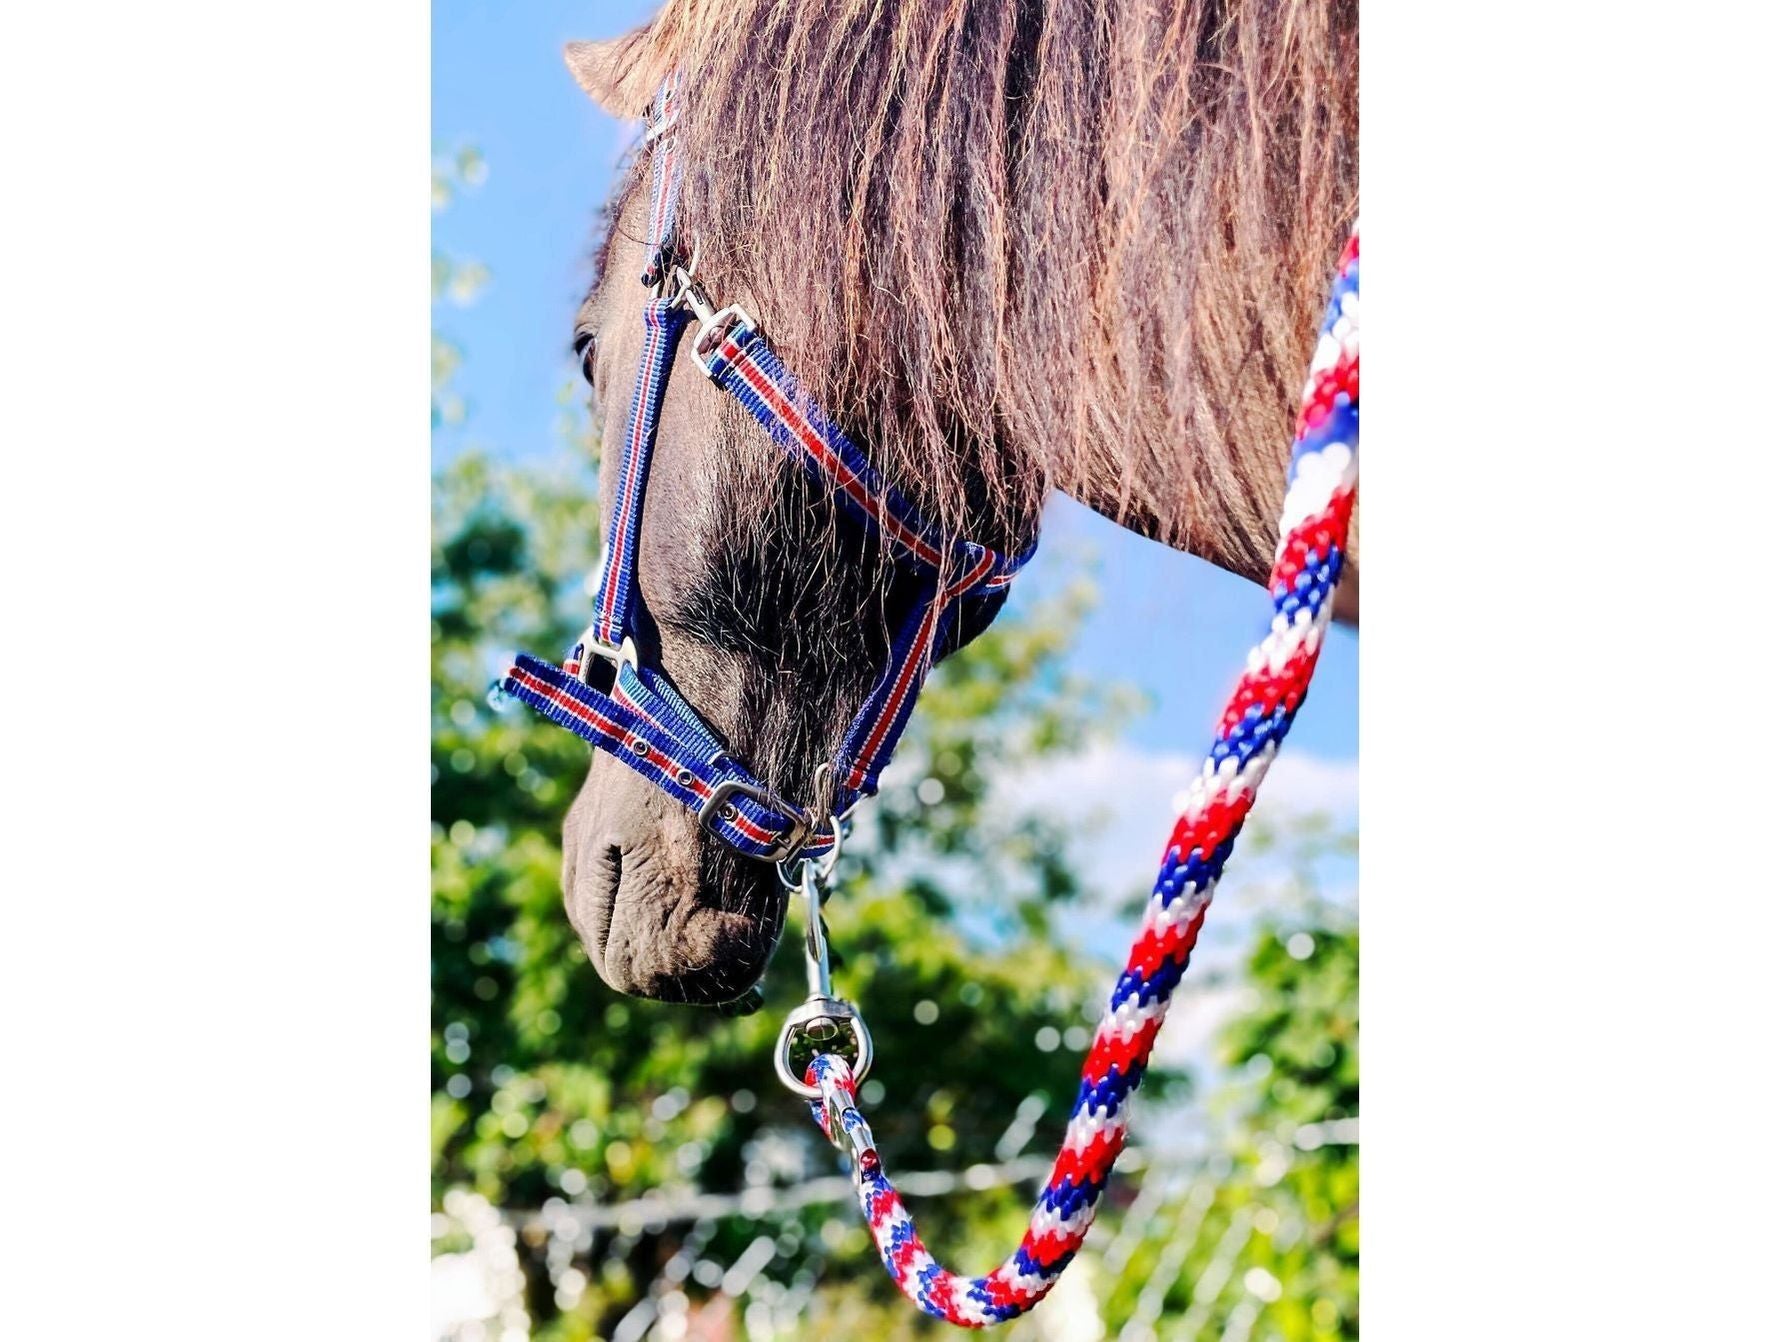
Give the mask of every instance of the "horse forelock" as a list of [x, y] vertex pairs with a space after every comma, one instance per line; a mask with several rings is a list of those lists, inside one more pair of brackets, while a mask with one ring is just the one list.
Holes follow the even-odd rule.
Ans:
[[1356, 211], [1356, 9], [1351, 0], [673, 0], [630, 42], [628, 87], [642, 105], [674, 64], [688, 80], [678, 128], [686, 166], [680, 217], [712, 290], [755, 306], [788, 364], [899, 485], [935, 513], [946, 531], [1006, 545], [1029, 540], [1046, 487], [1089, 498], [1133, 527], [1246, 572], [1265, 567], [1279, 504], [1283, 453], [1331, 263]]

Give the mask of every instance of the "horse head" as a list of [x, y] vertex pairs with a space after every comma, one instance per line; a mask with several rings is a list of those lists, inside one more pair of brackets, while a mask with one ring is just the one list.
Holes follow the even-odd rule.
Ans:
[[[880, 537], [842, 517], [825, 494], [686, 358], [676, 358], [665, 387], [639, 516], [633, 644], [639, 663], [655, 668], [739, 762], [781, 797], [824, 810], [815, 765], [830, 758], [887, 665], [900, 621], [925, 596], [921, 579], [892, 560]], [[599, 751], [565, 822], [563, 882], [568, 913], [601, 977], [618, 991], [667, 1000], [713, 1004], [737, 998], [757, 979], [780, 934], [788, 896], [774, 864], [745, 856], [716, 837], [689, 808], [619, 761]], [[613, 198], [592, 286], [576, 316], [574, 335], [605, 446], [598, 487], [606, 501], [616, 498], [642, 355], [641, 243], [648, 233], [648, 172], [643, 160]], [[904, 480], [910, 495], [1011, 538], [1034, 525], [1042, 484], [992, 483], [970, 466], [941, 481]], [[573, 68], [609, 111], [626, 115], [615, 94], [617, 46], [579, 45]], [[968, 600], [937, 650], [946, 656], [983, 631], [1001, 606], [1005, 591]], [[874, 444], [872, 425], [855, 431]]]
[[[566, 51], [577, 81], [607, 112], [634, 118], [675, 71], [686, 82], [670, 132], [684, 144], [676, 251], [699, 280], [774, 336], [779, 357], [948, 545], [971, 539], [1013, 556], [1030, 548], [1047, 489], [1059, 487], [1125, 525], [1260, 579], [1272, 558], [1287, 433], [1329, 264], [1353, 213], [1352, 126], [1301, 124], [1300, 153], [1263, 159], [1256, 135], [1282, 131], [1312, 101], [1352, 107], [1352, 11], [1309, 53], [1261, 42], [1280, 0], [1243, 0], [1239, 23], [1204, 29], [1190, 0], [1156, 8], [1033, 0], [806, 5], [679, 0], [639, 33]], [[656, 672], [734, 762], [822, 826], [836, 779], [815, 772], [835, 755], [896, 655], [906, 621], [936, 593], [892, 552], [885, 532], [858, 524], [687, 357], [672, 358], [636, 523], [631, 657]], [[569, 914], [602, 978], [622, 992], [683, 1002], [725, 1003], [751, 987], [779, 937], [788, 898], [775, 865], [737, 851], [692, 808], [621, 759], [599, 750], [564, 827], [564, 889]], [[605, 446], [599, 482], [605, 500], [619, 496], [643, 368], [643, 304], [673, 281], [641, 282], [657, 224], [650, 153], [640, 155], [617, 193], [575, 334]], [[940, 628], [935, 655], [946, 656], [988, 626], [1006, 589], [973, 586]], [[1282, 61], [1275, 78], [1240, 78], [1237, 63]], [[1154, 57], [1166, 44], [1189, 55], [1183, 79]]]

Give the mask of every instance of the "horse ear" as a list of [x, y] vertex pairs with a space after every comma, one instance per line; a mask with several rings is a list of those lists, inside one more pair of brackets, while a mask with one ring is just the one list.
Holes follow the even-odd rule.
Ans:
[[564, 47], [564, 59], [573, 76], [587, 95], [606, 113], [624, 120], [640, 115], [639, 105], [627, 105], [624, 98], [627, 64], [624, 58], [635, 44], [629, 36], [603, 41], [572, 41]]

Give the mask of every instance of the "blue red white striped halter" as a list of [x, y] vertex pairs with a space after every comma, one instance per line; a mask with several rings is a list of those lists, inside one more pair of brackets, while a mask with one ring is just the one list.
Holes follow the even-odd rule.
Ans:
[[[885, 482], [866, 456], [788, 372], [750, 317], [737, 304], [716, 310], [677, 250], [676, 205], [682, 174], [675, 127], [680, 79], [674, 73], [657, 98], [646, 132], [653, 151], [645, 282], [655, 295], [644, 305], [645, 339], [620, 458], [617, 488], [591, 625], [560, 666], [520, 653], [501, 682], [504, 690], [640, 773], [696, 814], [701, 827], [748, 857], [775, 862], [826, 857], [839, 841], [837, 819], [876, 788], [934, 660], [963, 602], [1003, 592], [1032, 552], [1008, 556], [968, 540], [947, 541], [900, 492]], [[881, 540], [898, 563], [921, 579], [918, 593], [898, 626], [883, 673], [854, 717], [835, 755], [817, 770], [817, 801], [807, 808], [787, 801], [739, 761], [663, 674], [640, 663], [632, 638], [638, 603], [635, 577], [645, 492], [658, 423], [679, 339], [692, 319], [698, 324], [690, 355], [708, 378], [735, 398], [841, 507]]]
[[[889, 1274], [921, 1311], [962, 1327], [983, 1327], [1019, 1316], [1048, 1294], [1082, 1244], [1126, 1138], [1130, 1107], [1223, 870], [1264, 777], [1305, 698], [1331, 616], [1356, 492], [1359, 427], [1359, 248], [1352, 233], [1342, 255], [1299, 410], [1275, 564], [1269, 579], [1273, 618], [1226, 704], [1206, 763], [1167, 845], [1143, 923], [1090, 1047], [1061, 1147], [1018, 1249], [994, 1271], [979, 1277], [953, 1275], [928, 1254], [885, 1169], [855, 1094], [873, 1056], [869, 1032], [854, 1005], [833, 995], [821, 908], [850, 805], [874, 791], [959, 602], [1005, 589], [1031, 552], [1009, 557], [966, 541], [946, 544], [797, 384], [738, 306], [716, 310], [674, 251], [675, 206], [681, 169], [675, 150], [678, 76], [672, 75], [648, 116], [654, 171], [645, 283], [654, 287], [593, 623], [561, 667], [519, 654], [502, 687], [638, 771], [697, 813], [703, 827], [750, 856], [777, 861], [787, 883], [805, 895], [809, 996], [784, 1021], [773, 1062], [783, 1084], [809, 1100], [814, 1119], [851, 1161], [862, 1211]], [[647, 471], [670, 366], [682, 330], [692, 318], [699, 323], [691, 354], [706, 375], [737, 398], [844, 508], [885, 539], [898, 559], [926, 580], [879, 681], [828, 765], [833, 795], [825, 815], [788, 804], [738, 763], [664, 677], [638, 663], [630, 635], [635, 606], [634, 571]], [[781, 863], [803, 858], [795, 881]]]

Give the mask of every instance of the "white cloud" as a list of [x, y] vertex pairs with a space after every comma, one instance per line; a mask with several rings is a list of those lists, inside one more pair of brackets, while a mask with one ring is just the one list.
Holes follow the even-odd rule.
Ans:
[[[1203, 761], [1188, 754], [1146, 751], [1128, 742], [1101, 744], [1075, 757], [1065, 757], [997, 781], [991, 802], [999, 812], [1039, 810], [1072, 820], [1093, 819], [1092, 832], [1076, 838], [1072, 851], [1095, 889], [1113, 896], [1150, 879], [1178, 813], [1176, 799], [1197, 778]], [[1328, 759], [1295, 750], [1283, 750], [1265, 778], [1255, 810], [1261, 817], [1282, 820], [1318, 812], [1346, 825], [1357, 816], [1358, 762]]]
[[[1107, 910], [1152, 882], [1161, 852], [1179, 812], [1176, 800], [1198, 776], [1203, 760], [1178, 752], [1152, 752], [1124, 742], [1103, 745], [997, 781], [991, 803], [1006, 813], [1037, 809], [1069, 819], [1095, 821], [1070, 849], [1089, 887]], [[1326, 815], [1339, 825], [1353, 825], [1358, 815], [1358, 764], [1287, 749], [1275, 760], [1262, 785], [1254, 816], [1283, 822], [1312, 814]], [[1209, 1069], [1214, 1032], [1243, 1005], [1244, 989], [1233, 981], [1215, 989], [1191, 981], [1180, 991], [1156, 1050], [1164, 1061], [1203, 1072]], [[1212, 907], [1196, 958], [1198, 970], [1234, 971], [1254, 914], [1235, 897], [1220, 889]], [[1073, 918], [1091, 953], [1119, 957], [1135, 931], [1139, 910], [1132, 901], [1116, 916]], [[1271, 894], [1285, 869], [1244, 851], [1234, 865], [1250, 867], [1250, 884]]]

